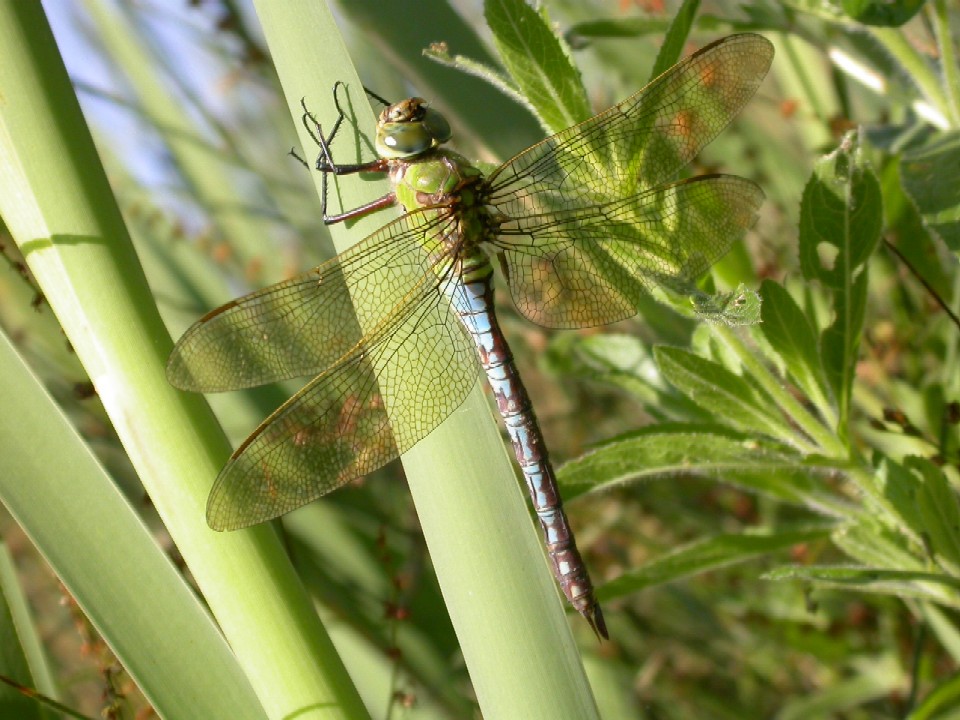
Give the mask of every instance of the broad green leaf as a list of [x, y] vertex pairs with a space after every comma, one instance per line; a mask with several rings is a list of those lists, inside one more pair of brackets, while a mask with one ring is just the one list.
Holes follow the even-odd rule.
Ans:
[[840, 0], [843, 11], [851, 18], [866, 25], [892, 27], [899, 27], [911, 19], [920, 9], [924, 4], [926, 0], [856, 0]]
[[804, 192], [801, 208], [800, 231], [800, 256], [803, 273], [808, 280], [818, 280], [835, 291], [844, 292], [869, 258], [878, 241], [882, 221], [880, 188], [875, 176], [866, 165], [857, 134], [850, 132], [838, 148], [818, 162]]
[[950, 484], [941, 469], [925, 458], [911, 457], [906, 459], [905, 466], [911, 471], [919, 475], [917, 499], [917, 507], [920, 525], [934, 557], [941, 562], [946, 561], [949, 565], [946, 569], [954, 573], [960, 574], [960, 508], [955, 490]]
[[882, 219], [882, 202], [878, 180], [865, 163], [857, 134], [849, 133], [835, 151], [818, 162], [803, 194], [800, 223], [800, 256], [803, 273], [808, 280], [818, 280], [834, 292], [834, 323], [821, 335], [821, 357], [839, 407], [839, 432], [845, 434], [852, 386], [862, 328], [867, 286], [867, 262], [878, 242]]
[[846, 438], [846, 427], [859, 347], [866, 310], [868, 283], [868, 273], [865, 267], [845, 291], [834, 295], [834, 309], [836, 317], [833, 323], [821, 333], [820, 349], [824, 368], [838, 406], [839, 416], [838, 433], [841, 437]]
[[598, 599], [605, 600], [620, 597], [649, 587], [707, 571], [751, 560], [767, 554], [784, 550], [799, 544], [825, 539], [829, 536], [830, 528], [817, 527], [791, 530], [758, 529], [744, 534], [718, 536], [699, 540], [676, 549], [604, 585], [598, 592]]
[[735, 434], [720, 425], [684, 425], [663, 423], [607, 443], [564, 465], [560, 473], [560, 481], [576, 495], [575, 487], [592, 488], [639, 479], [674, 476], [684, 474], [702, 472], [713, 474], [729, 469], [779, 469], [802, 461], [799, 457], [779, 447]]
[[570, 60], [569, 51], [551, 28], [543, 10], [537, 12], [522, 0], [486, 0], [485, 5], [485, 16], [492, 32], [501, 59], [520, 91], [535, 108], [541, 124], [551, 135], [589, 118], [591, 113], [579, 73]]
[[818, 339], [810, 322], [787, 290], [773, 281], [765, 280], [761, 287], [762, 305], [760, 329], [772, 348], [779, 354], [797, 385], [818, 405], [825, 402], [828, 391], [818, 350]]
[[[927, 553], [950, 572], [960, 574], [960, 510], [956, 492], [947, 480], [941, 469], [925, 458], [907, 457], [902, 464], [882, 456], [872, 477], [878, 494], [872, 501], [879, 501], [890, 516], [881, 520], [894, 527], [899, 533], [911, 536], [917, 544], [923, 544]], [[861, 557], [857, 559], [874, 564], [882, 564], [884, 552], [868, 561]], [[902, 537], [895, 543], [903, 547]], [[868, 541], [869, 545], [874, 546], [873, 541]], [[906, 555], [901, 562], [907, 562]]]
[[663, 375], [669, 382], [699, 405], [735, 429], [788, 441], [794, 436], [793, 430], [784, 424], [782, 418], [771, 408], [767, 398], [762, 397], [747, 380], [731, 372], [717, 363], [702, 358], [682, 349], [658, 345], [655, 349], [655, 357]]
[[955, 253], [960, 253], [960, 132], [952, 132], [938, 136], [926, 145], [904, 153], [900, 166], [901, 177], [903, 188], [918, 210], [926, 227], [937, 236]]

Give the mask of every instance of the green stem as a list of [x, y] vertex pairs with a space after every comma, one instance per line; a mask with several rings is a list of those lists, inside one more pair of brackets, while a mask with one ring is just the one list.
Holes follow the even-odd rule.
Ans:
[[[484, 717], [593, 719], [597, 712], [561, 602], [497, 424], [479, 385], [452, 416], [401, 458], [430, 554]], [[281, 3], [254, 0], [291, 113], [299, 118], [301, 97], [329, 102], [334, 81], [343, 81], [352, 102], [343, 106], [355, 111], [360, 133], [372, 130], [375, 122], [357, 76], [339, 37], [318, 36], [319, 20], [313, 0]], [[337, 184], [338, 199], [347, 209], [383, 195], [389, 189], [384, 182], [361, 182], [347, 177]], [[338, 251], [342, 251], [391, 219], [388, 213], [376, 213], [347, 228], [340, 224], [330, 228]], [[300, 128], [302, 146], [313, 154], [315, 146], [304, 129]], [[318, 118], [325, 127], [335, 116], [329, 105]], [[410, 367], [410, 381], [417, 382], [417, 367]]]
[[366, 713], [275, 533], [268, 525], [227, 535], [212, 532], [205, 524], [206, 495], [230, 448], [203, 398], [180, 394], [167, 383], [164, 368], [172, 343], [161, 320], [39, 3], [1, 2], [0, 19], [5, 59], [0, 65], [0, 92], [9, 102], [0, 103], [0, 137], [2, 141], [0, 211], [77, 355], [86, 369], [136, 471], [166, 527], [181, 552], [269, 717], [286, 717], [309, 708], [322, 708], [317, 718], [363, 718]]

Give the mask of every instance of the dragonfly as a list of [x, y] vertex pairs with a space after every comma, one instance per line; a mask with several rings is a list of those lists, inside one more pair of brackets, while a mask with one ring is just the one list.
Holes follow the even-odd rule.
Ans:
[[315, 165], [324, 177], [379, 171], [391, 179], [392, 192], [362, 207], [328, 216], [324, 183], [323, 221], [331, 224], [400, 204], [405, 213], [330, 261], [304, 273], [232, 301], [202, 317], [178, 340], [167, 365], [168, 380], [177, 388], [205, 393], [241, 389], [295, 377], [316, 376], [267, 419], [238, 447], [216, 479], [207, 506], [207, 524], [218, 530], [236, 529], [276, 518], [370, 473], [414, 446], [459, 407], [484, 371], [532, 500], [554, 576], [565, 597], [600, 637], [609, 637], [605, 620], [567, 518], [545, 442], [493, 307], [494, 262], [498, 260], [517, 310], [529, 320], [550, 328], [577, 328], [607, 324], [633, 316], [643, 295], [658, 287], [687, 289], [753, 225], [764, 196], [757, 184], [732, 175], [714, 174], [676, 180], [677, 173], [729, 123], [755, 92], [772, 62], [773, 46], [760, 35], [738, 33], [702, 48], [614, 107], [522, 151], [487, 175], [446, 146], [452, 134], [448, 120], [417, 96], [385, 107], [377, 123], [374, 161], [336, 165], [329, 147], [344, 112], [327, 139], [316, 125], [320, 153]]

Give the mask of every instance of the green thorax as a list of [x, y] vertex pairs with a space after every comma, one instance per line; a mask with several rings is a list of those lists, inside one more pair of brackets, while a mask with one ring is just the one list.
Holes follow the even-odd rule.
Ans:
[[439, 113], [427, 107], [421, 98], [411, 98], [387, 107], [381, 114], [377, 125], [376, 148], [389, 165], [389, 173], [397, 200], [408, 213], [427, 208], [434, 208], [436, 213], [426, 212], [422, 218], [426, 221], [440, 214], [449, 219], [434, 238], [423, 238], [427, 244], [437, 241], [447, 248], [448, 256], [472, 266], [476, 263], [487, 264], [480, 257], [479, 245], [494, 232], [492, 216], [482, 202], [483, 173], [459, 153], [440, 147], [451, 135], [449, 124]]
[[393, 183], [398, 202], [409, 212], [423, 207], [454, 204], [458, 204], [465, 209], [476, 205], [476, 190], [483, 177], [481, 171], [456, 152], [444, 149], [434, 149], [411, 158], [391, 161], [390, 177]]

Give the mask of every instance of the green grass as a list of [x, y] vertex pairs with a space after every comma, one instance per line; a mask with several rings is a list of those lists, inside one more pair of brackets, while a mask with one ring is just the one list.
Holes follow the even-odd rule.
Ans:
[[[0, 523], [18, 572], [1, 572], [8, 646], [0, 671], [94, 717], [106, 706], [110, 657], [83, 658], [66, 611], [43, 601], [60, 592], [37, 569], [42, 555], [152, 705], [166, 717], [371, 717], [944, 718], [958, 714], [960, 563], [958, 327], [929, 291], [957, 313], [960, 84], [956, 67], [957, 10], [945, 1], [930, 1], [913, 17], [908, 3], [845, 3], [846, 17], [828, 3], [754, 3], [749, 17], [727, 3], [673, 5], [656, 18], [604, 4], [549, 2], [546, 17], [504, 0], [489, 4], [488, 22], [438, 2], [336, 5], [340, 27], [317, 2], [253, 3], [255, 11], [184, 9], [202, 28], [189, 30], [155, 7], [88, 1], [77, 14], [52, 17], [59, 33], [84, 17], [86, 40], [121, 82], [115, 90], [79, 85], [92, 143], [57, 53], [76, 52], [76, 43], [52, 44], [39, 3], [9, 3], [0, 12], [0, 205], [11, 263], [25, 258], [31, 281], [12, 267], [0, 273], [2, 394], [0, 497], [10, 512]], [[637, 318], [602, 332], [547, 332], [520, 319], [503, 291], [497, 307], [561, 472], [565, 499], [610, 625], [612, 641], [599, 644], [576, 613], [565, 617], [497, 423], [480, 391], [428, 438], [395, 464], [271, 526], [223, 534], [207, 529], [203, 513], [211, 481], [233, 447], [293, 389], [283, 386], [205, 400], [172, 390], [162, 371], [174, 335], [216, 305], [316, 264], [387, 222], [389, 212], [324, 231], [314, 174], [283, 155], [292, 143], [309, 164], [317, 150], [299, 121], [301, 97], [329, 129], [333, 82], [345, 81], [355, 119], [337, 138], [338, 158], [369, 157], [372, 122], [360, 82], [388, 97], [421, 94], [452, 119], [457, 149], [482, 161], [502, 161], [558, 126], [623, 99], [663, 66], [718, 37], [743, 29], [764, 33], [778, 48], [773, 67], [757, 96], [691, 168], [749, 176], [768, 196], [755, 231], [716, 267], [709, 290], [733, 291], [742, 281], [762, 298], [760, 323], [741, 327], [698, 322], [652, 299]], [[333, 207], [353, 207], [386, 192], [376, 179], [347, 177], [335, 184]], [[136, 123], [135, 146], [104, 120], [119, 113]], [[93, 84], [80, 55], [66, 54], [67, 70]], [[162, 556], [169, 536], [190, 572]], [[117, 700], [121, 717], [133, 717], [143, 699]], [[95, 383], [98, 400], [72, 392], [86, 378]], [[443, 39], [433, 53], [453, 68], [423, 58], [421, 50]], [[882, 92], [869, 86], [869, 67], [887, 82]], [[35, 312], [33, 281], [47, 301]]]

